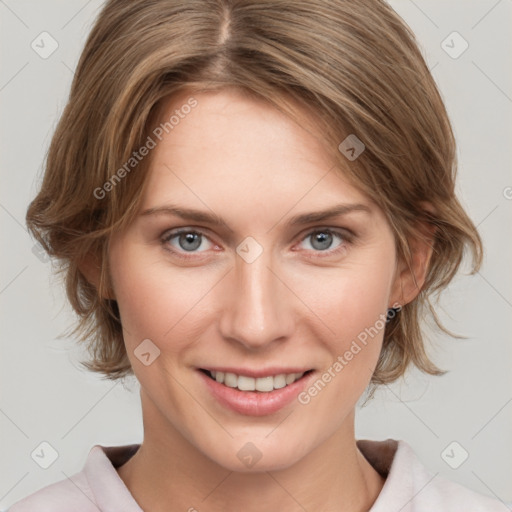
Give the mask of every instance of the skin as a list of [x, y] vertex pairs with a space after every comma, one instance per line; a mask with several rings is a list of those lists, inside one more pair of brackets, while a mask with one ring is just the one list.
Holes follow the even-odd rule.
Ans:
[[[169, 215], [141, 215], [123, 232], [115, 233], [111, 240], [109, 260], [115, 298], [119, 306], [127, 351], [140, 386], [145, 438], [138, 452], [117, 471], [141, 507], [152, 512], [193, 510], [215, 512], [276, 510], [287, 511], [311, 510], [368, 511], [385, 483], [357, 448], [354, 431], [355, 405], [370, 381], [382, 345], [383, 329], [306, 406], [295, 401], [273, 414], [257, 417], [243, 415], [225, 408], [211, 396], [195, 368], [226, 365], [259, 368], [272, 365], [314, 367], [318, 379], [366, 328], [374, 325], [388, 307], [413, 300], [422, 285], [429, 257], [429, 244], [415, 244], [412, 268], [397, 261], [393, 233], [384, 215], [371, 199], [349, 184], [330, 162], [320, 141], [301, 126], [263, 102], [252, 100], [231, 89], [216, 93], [194, 94], [199, 104], [151, 151], [151, 165], [141, 211], [171, 203], [218, 214], [226, 223], [218, 227]], [[287, 220], [296, 214], [321, 210], [340, 203], [365, 205], [369, 211], [355, 211], [329, 220], [288, 227]], [[162, 236], [180, 226], [203, 232], [200, 247], [187, 252], [187, 241], [176, 237], [163, 243]], [[251, 264], [236, 254], [237, 246], [250, 235], [264, 250]], [[161, 354], [147, 367], [133, 353], [142, 340], [150, 338]], [[253, 442], [263, 457], [250, 469], [236, 455], [247, 442]], [[165, 120], [191, 96], [185, 92], [169, 100], [162, 116]], [[328, 228], [338, 232], [324, 251], [313, 234]], [[181, 258], [165, 249], [170, 247], [185, 257]], [[99, 278], [88, 271], [92, 282]]]

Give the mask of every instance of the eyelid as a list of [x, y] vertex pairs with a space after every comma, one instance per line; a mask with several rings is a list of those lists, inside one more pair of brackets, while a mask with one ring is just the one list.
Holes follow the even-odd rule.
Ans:
[[321, 232], [325, 231], [336, 234], [340, 236], [344, 239], [348, 241], [353, 240], [356, 236], [355, 232], [350, 229], [343, 227], [338, 227], [325, 225], [321, 226], [308, 228], [302, 232], [299, 236], [301, 240], [310, 235], [317, 232]]

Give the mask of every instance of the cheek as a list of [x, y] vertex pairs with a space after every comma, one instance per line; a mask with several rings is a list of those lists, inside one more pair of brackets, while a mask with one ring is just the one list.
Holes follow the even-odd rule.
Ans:
[[355, 392], [365, 387], [377, 362], [381, 349], [385, 325], [385, 319], [392, 285], [394, 266], [394, 252], [387, 247], [381, 247], [388, 250], [374, 250], [362, 255], [357, 263], [348, 263], [338, 268], [317, 273], [314, 288], [310, 278], [304, 278], [300, 285], [306, 303], [310, 306], [317, 319], [316, 323], [319, 327], [316, 338], [322, 341], [329, 355], [325, 363], [327, 369], [342, 357], [341, 363], [331, 370], [339, 377], [335, 381], [342, 383], [346, 392], [351, 389]]
[[386, 312], [391, 290], [392, 274], [393, 265], [392, 261], [381, 261], [374, 264], [366, 262], [355, 265], [349, 265], [328, 271], [316, 272], [316, 274], [301, 278], [296, 288], [313, 313], [324, 322], [335, 339], [342, 341], [355, 336], [362, 330], [375, 324], [379, 317]]
[[194, 338], [194, 319], [202, 316], [206, 301], [201, 301], [213, 284], [207, 279], [197, 278], [191, 279], [191, 275], [182, 269], [171, 269], [160, 261], [151, 261], [141, 253], [135, 251], [131, 254], [126, 253], [119, 259], [112, 272], [116, 297], [118, 302], [126, 345], [134, 348], [143, 340], [148, 338], [161, 348], [171, 352], [178, 351], [182, 348], [180, 344], [190, 345], [190, 340]]
[[318, 294], [317, 306], [323, 311], [319, 315], [331, 331], [328, 336], [320, 337], [328, 354], [316, 380], [298, 398], [300, 403], [304, 405], [304, 412], [307, 416], [310, 428], [325, 431], [325, 418], [329, 418], [329, 430], [338, 428], [355, 405], [368, 385], [378, 360], [382, 344], [391, 280], [389, 266], [383, 265], [372, 267], [363, 265], [359, 268], [346, 269], [337, 273], [338, 285], [329, 289], [329, 293]]

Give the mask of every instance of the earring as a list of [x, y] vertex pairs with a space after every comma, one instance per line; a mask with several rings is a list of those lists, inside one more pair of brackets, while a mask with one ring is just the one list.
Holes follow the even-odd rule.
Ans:
[[388, 308], [386, 318], [386, 323], [388, 323], [397, 315], [401, 308], [396, 308], [390, 307], [392, 308]]

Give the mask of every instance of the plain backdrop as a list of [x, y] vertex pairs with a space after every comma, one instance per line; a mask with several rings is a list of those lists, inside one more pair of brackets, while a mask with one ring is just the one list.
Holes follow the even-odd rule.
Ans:
[[[511, 115], [512, 111], [511, 42], [512, 0], [481, 0], [477, 1], [393, 0], [391, 4], [415, 32], [447, 106], [458, 142], [459, 168], [458, 191], [462, 202], [479, 229], [486, 247], [485, 264], [476, 276], [459, 275], [443, 296], [441, 316], [449, 328], [468, 337], [458, 341], [436, 332], [430, 334], [433, 358], [448, 374], [442, 377], [429, 377], [412, 370], [407, 378], [379, 391], [371, 402], [357, 412], [356, 438], [408, 440], [422, 462], [434, 472], [482, 493], [512, 503], [512, 271], [512, 231]], [[142, 441], [142, 424], [137, 381], [115, 384], [80, 369], [77, 362], [85, 355], [73, 339], [57, 339], [74, 319], [60, 285], [52, 277], [52, 265], [38, 254], [24, 224], [26, 209], [37, 190], [49, 141], [66, 101], [78, 57], [102, 0], [1, 0], [0, 5], [1, 68], [0, 83], [1, 168], [0, 215], [2, 239], [0, 276], [1, 331], [0, 472], [0, 510], [44, 486], [80, 471], [93, 444], [119, 445]], [[59, 456], [48, 469], [42, 469], [30, 455], [44, 442], [51, 444]], [[45, 31], [59, 46], [45, 59], [30, 46]]]

